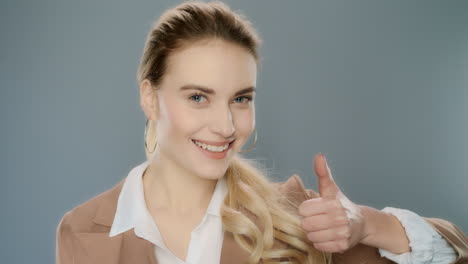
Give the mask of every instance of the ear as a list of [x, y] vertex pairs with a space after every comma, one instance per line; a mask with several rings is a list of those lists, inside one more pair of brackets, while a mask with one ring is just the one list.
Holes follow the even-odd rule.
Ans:
[[156, 92], [150, 81], [147, 78], [140, 83], [139, 92], [140, 90], [140, 103], [142, 108], [148, 120], [158, 120], [158, 114], [159, 106], [158, 97], [156, 96]]

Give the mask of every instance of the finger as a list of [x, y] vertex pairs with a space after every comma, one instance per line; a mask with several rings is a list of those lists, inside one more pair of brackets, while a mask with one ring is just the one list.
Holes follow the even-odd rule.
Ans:
[[334, 205], [330, 204], [335, 200], [326, 200], [322, 197], [318, 197], [318, 198], [309, 199], [304, 201], [299, 205], [298, 210], [299, 214], [306, 217], [309, 216], [321, 214], [327, 212], [327, 207], [332, 206]]
[[319, 193], [321, 197], [335, 197], [339, 190], [339, 189], [332, 177], [331, 171], [328, 166], [324, 155], [320, 153], [315, 157], [314, 162], [314, 169], [318, 178]]
[[325, 199], [321, 197], [317, 198], [309, 199], [304, 201], [300, 204], [298, 208], [299, 214], [305, 217], [322, 214], [327, 213], [332, 213], [340, 210], [344, 210], [339, 200], [333, 199], [335, 200]]
[[309, 232], [313, 232], [328, 229], [334, 228], [338, 226], [347, 225], [349, 221], [345, 213], [344, 212], [335, 215], [329, 214], [324, 214], [303, 218], [301, 221], [301, 226], [305, 231]]
[[329, 252], [343, 252], [349, 249], [349, 244], [348, 239], [339, 239], [341, 240], [330, 241], [313, 243], [314, 247], [319, 250]]
[[336, 240], [347, 239], [349, 238], [351, 234], [350, 229], [347, 225], [342, 225], [331, 229], [321, 230], [307, 233], [307, 236], [309, 240], [315, 243], [321, 242], [332, 241]]

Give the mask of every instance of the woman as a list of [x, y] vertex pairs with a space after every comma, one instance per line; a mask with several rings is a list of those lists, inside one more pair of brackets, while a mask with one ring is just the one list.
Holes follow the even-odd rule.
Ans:
[[392, 263], [407, 263], [419, 261], [426, 263], [462, 263], [467, 253], [467, 238], [453, 225], [441, 219], [424, 219], [409, 211], [386, 207], [387, 212], [355, 204], [345, 197], [333, 180], [323, 155], [317, 155], [314, 164], [319, 183], [319, 193], [304, 188], [299, 177], [295, 174], [284, 183], [271, 183], [255, 163], [240, 156], [243, 147], [252, 134], [256, 141], [255, 118], [255, 97], [256, 75], [260, 60], [258, 49], [261, 41], [246, 18], [233, 12], [221, 2], [186, 2], [164, 13], [149, 32], [137, 74], [142, 108], [147, 118], [145, 130], [145, 144], [147, 160], [133, 169], [128, 176], [113, 188], [78, 206], [64, 215], [57, 229], [57, 263], [277, 263], [287, 261], [294, 263]]

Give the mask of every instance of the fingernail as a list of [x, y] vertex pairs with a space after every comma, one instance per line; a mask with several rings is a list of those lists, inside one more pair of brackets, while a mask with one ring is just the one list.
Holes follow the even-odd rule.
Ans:
[[329, 168], [327, 159], [326, 159], [324, 155], [324, 159], [326, 164], [327, 169], [330, 170], [330, 168]]

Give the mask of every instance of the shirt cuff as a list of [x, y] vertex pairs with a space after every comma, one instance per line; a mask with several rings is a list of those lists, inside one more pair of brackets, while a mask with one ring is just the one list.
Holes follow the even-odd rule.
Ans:
[[394, 215], [400, 222], [404, 228], [409, 241], [411, 252], [406, 252], [399, 255], [383, 249], [379, 249], [380, 255], [399, 264], [446, 264], [453, 263], [456, 259], [456, 253], [453, 248], [449, 245], [447, 241], [443, 238], [434, 230], [432, 226], [421, 217], [412, 211], [390, 207], [385, 207], [382, 211]]

